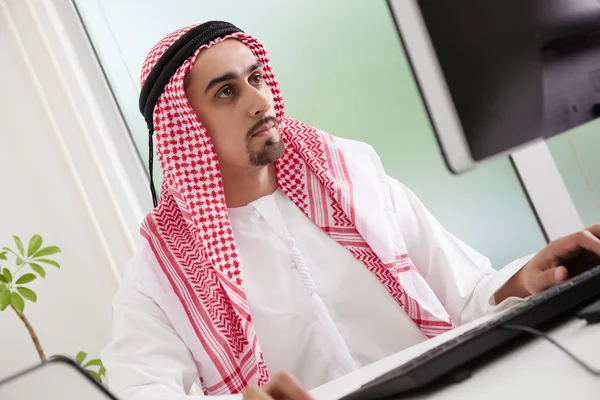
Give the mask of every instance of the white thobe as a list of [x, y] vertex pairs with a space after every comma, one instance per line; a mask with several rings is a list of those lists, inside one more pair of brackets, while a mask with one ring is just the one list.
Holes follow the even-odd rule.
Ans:
[[[312, 388], [423, 341], [427, 338], [387, 291], [384, 285], [343, 247], [321, 230], [279, 190], [240, 208], [228, 209], [240, 258], [242, 277], [254, 326], [269, 372], [286, 371], [294, 375], [306, 388]], [[113, 342], [103, 350], [102, 358], [107, 368], [110, 389], [124, 400], [150, 399], [175, 400], [184, 399], [202, 367], [195, 355], [202, 350], [178, 298], [171, 290], [149, 246], [144, 242], [127, 266], [123, 282], [113, 303], [114, 311]], [[389, 179], [394, 207], [409, 256], [456, 324], [462, 324], [514, 304], [521, 299], [510, 298], [498, 305], [494, 304], [493, 295], [531, 256], [517, 260], [498, 271], [491, 267], [489, 260], [449, 234], [424, 207], [412, 192], [395, 180]]]

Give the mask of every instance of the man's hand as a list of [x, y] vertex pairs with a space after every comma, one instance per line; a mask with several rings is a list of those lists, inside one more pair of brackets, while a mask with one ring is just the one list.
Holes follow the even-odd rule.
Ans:
[[496, 305], [510, 296], [523, 297], [536, 294], [563, 282], [570, 277], [600, 264], [600, 223], [589, 228], [553, 241], [537, 254], [495, 294]]
[[259, 388], [255, 387], [249, 387], [244, 390], [243, 395], [243, 400], [312, 400], [312, 399], [306, 390], [290, 375], [283, 372], [281, 372], [274, 375], [268, 383]]

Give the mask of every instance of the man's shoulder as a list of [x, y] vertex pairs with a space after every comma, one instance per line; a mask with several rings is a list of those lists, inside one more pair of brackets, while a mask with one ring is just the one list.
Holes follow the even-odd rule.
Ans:
[[355, 157], [361, 157], [374, 158], [378, 160], [377, 154], [373, 147], [367, 143], [361, 141], [330, 135], [332, 137], [335, 144], [338, 147], [345, 153], [351, 155]]
[[347, 148], [351, 149], [366, 150], [374, 152], [374, 150], [372, 146], [365, 142], [353, 139], [345, 138], [333, 135], [330, 136], [333, 137], [334, 141], [338, 146]]
[[140, 238], [137, 244], [136, 250], [126, 264], [123, 270], [123, 279], [132, 282], [136, 282], [138, 283], [147, 279], [154, 269], [155, 264], [158, 262], [148, 242], [144, 238]]
[[382, 172], [384, 172], [386, 181], [394, 195], [398, 196], [413, 195], [409, 188], [398, 180], [390, 176], [383, 170], [383, 166], [377, 153], [373, 147], [367, 143], [357, 140], [330, 135], [334, 139], [334, 143], [344, 152], [350, 153], [354, 156], [363, 156], [368, 158], [382, 168]]

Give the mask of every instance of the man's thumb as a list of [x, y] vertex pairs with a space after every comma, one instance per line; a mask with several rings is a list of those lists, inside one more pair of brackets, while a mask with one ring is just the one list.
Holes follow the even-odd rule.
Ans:
[[538, 292], [545, 290], [561, 283], [568, 279], [568, 273], [567, 269], [563, 266], [559, 266], [541, 272], [537, 280], [536, 288]]

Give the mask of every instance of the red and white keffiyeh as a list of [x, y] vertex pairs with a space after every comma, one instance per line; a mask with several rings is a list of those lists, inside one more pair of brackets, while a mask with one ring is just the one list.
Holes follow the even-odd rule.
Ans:
[[[350, 252], [378, 277], [399, 304], [429, 338], [452, 328], [452, 322], [426, 282], [410, 261], [400, 232], [389, 210], [389, 192], [387, 200], [381, 177], [385, 175], [382, 168], [375, 165], [362, 165], [360, 174], [349, 174], [348, 163], [353, 161], [335, 144], [332, 136], [285, 116], [280, 90], [264, 49], [258, 41], [244, 33], [235, 33], [203, 46], [178, 69], [165, 88], [155, 107], [153, 119], [158, 157], [163, 173], [160, 203], [144, 220], [140, 231], [148, 242], [173, 290], [180, 300], [201, 346], [210, 358], [212, 365], [201, 365], [200, 378], [205, 394], [212, 395], [238, 393], [250, 384], [265, 384], [269, 376], [253, 326], [242, 279], [236, 246], [227, 210], [216, 152], [205, 129], [188, 102], [184, 89], [184, 77], [191, 69], [199, 52], [223, 40], [234, 38], [244, 43], [264, 66], [264, 79], [273, 93], [276, 115], [280, 122], [282, 139], [286, 146], [285, 154], [276, 163], [278, 183], [283, 192], [316, 224]], [[143, 65], [142, 84], [161, 55], [192, 26], [177, 31], [167, 36], [152, 49]]]

